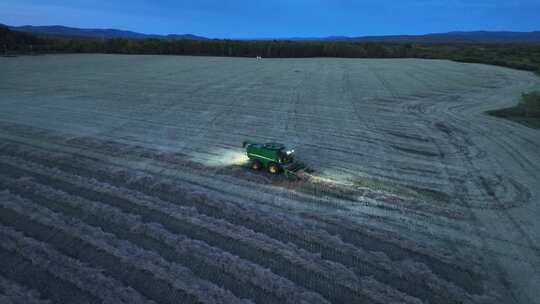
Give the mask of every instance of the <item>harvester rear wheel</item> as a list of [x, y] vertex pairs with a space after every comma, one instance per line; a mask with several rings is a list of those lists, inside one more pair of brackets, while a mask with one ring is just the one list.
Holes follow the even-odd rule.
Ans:
[[262, 168], [262, 164], [257, 160], [252, 160], [250, 165], [251, 167], [251, 169], [256, 170], [260, 170]]
[[277, 165], [278, 164], [272, 163], [268, 165], [268, 171], [272, 174], [276, 174], [280, 172], [281, 170], [281, 168]]

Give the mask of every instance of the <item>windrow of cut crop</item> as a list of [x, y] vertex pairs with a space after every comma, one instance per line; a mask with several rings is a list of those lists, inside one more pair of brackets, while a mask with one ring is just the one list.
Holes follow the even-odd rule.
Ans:
[[[196, 210], [181, 207], [163, 202], [161, 206], [146, 201], [128, 200], [118, 197], [109, 197], [98, 191], [89, 190], [83, 185], [73, 185], [73, 179], [62, 181], [56, 176], [62, 172], [46, 171], [40, 174], [34, 172], [30, 173], [34, 178], [43, 183], [66, 190], [91, 199], [97, 199], [124, 209], [127, 212], [135, 212], [149, 221], [158, 222], [172, 232], [185, 234], [192, 238], [201, 240], [269, 268], [277, 274], [284, 276], [302, 286], [320, 293], [327, 298], [337, 300], [346, 298], [360, 300], [364, 299], [358, 287], [360, 283], [354, 274], [342, 265], [321, 259], [318, 255], [311, 254], [290, 244], [286, 244], [245, 228], [232, 225], [228, 222], [197, 214]], [[44, 174], [56, 175], [55, 179]], [[22, 162], [18, 162], [17, 167], [23, 166]], [[7, 166], [4, 162], [1, 166]]]
[[38, 291], [29, 288], [14, 281], [12, 281], [0, 275], [0, 303], [13, 304], [51, 304], [50, 300], [42, 299]]
[[[183, 235], [169, 232], [159, 223], [143, 222], [140, 216], [127, 213], [109, 205], [92, 201], [68, 194], [34, 182], [29, 179], [9, 180], [0, 176], [0, 185], [4, 184], [14, 193], [41, 203], [54, 211], [79, 218], [86, 223], [99, 227], [106, 231], [114, 234], [149, 250], [157, 250], [160, 255], [174, 261], [182, 260], [182, 264], [189, 268], [197, 275], [229, 289], [238, 296], [244, 295], [258, 303], [299, 303], [303, 301], [309, 303], [325, 303], [324, 299], [316, 294], [297, 286], [290, 281], [273, 273], [269, 270], [202, 242], [191, 239]], [[223, 278], [216, 282], [219, 277]]]
[[[177, 175], [173, 180], [166, 176], [157, 176], [138, 171], [123, 169], [111, 164], [106, 165], [94, 161], [81, 155], [72, 155], [56, 152], [44, 151], [34, 147], [25, 146], [24, 148], [16, 145], [5, 145], [2, 150], [11, 155], [20, 155], [52, 167], [59, 167], [63, 170], [77, 174], [81, 174], [114, 184], [119, 184], [145, 193], [152, 196], [158, 196], [166, 200], [173, 200], [180, 195], [189, 197], [193, 192], [197, 192], [193, 200], [187, 199], [181, 203], [196, 207], [202, 213], [212, 216], [224, 216], [220, 213], [230, 211], [233, 221], [236, 211], [229, 208], [221, 208], [222, 200], [211, 206], [212, 200], [196, 200], [200, 193], [212, 192], [212, 196], [224, 194], [210, 186], [184, 179]], [[454, 252], [441, 251], [441, 248], [431, 248], [424, 246], [410, 246], [411, 241], [395, 240], [399, 243], [394, 247], [401, 247], [417, 256], [426, 255], [439, 260], [443, 269], [463, 268], [464, 271], [469, 272], [471, 268], [482, 269], [471, 263], [470, 257], [460, 257]], [[390, 243], [394, 239], [385, 239], [377, 238], [378, 242]], [[244, 204], [239, 208], [250, 208]], [[371, 239], [370, 235], [363, 236]]]
[[[22, 256], [16, 252], [0, 247], [0, 260], [2, 264], [0, 268], [0, 275], [5, 278], [27, 289], [39, 292], [40, 296], [54, 303], [71, 303], [96, 304], [101, 303], [101, 300], [82, 290], [75, 285], [68, 281], [63, 280], [43, 269], [43, 265], [37, 264], [33, 261]], [[8, 210], [7, 215], [0, 206], [0, 217], [4, 218], [12, 215]], [[36, 293], [29, 293], [30, 297]], [[1, 192], [0, 196], [4, 196]]]
[[[455, 258], [452, 256], [445, 257], [438, 253], [434, 253], [432, 248], [422, 246], [410, 240], [403, 238], [395, 232], [383, 231], [363, 226], [357, 227], [356, 222], [345, 219], [339, 218], [324, 217], [319, 215], [314, 215], [313, 218], [317, 219], [320, 226], [330, 234], [339, 236], [340, 239], [347, 244], [352, 244], [356, 247], [365, 248], [370, 248], [374, 252], [384, 252], [388, 258], [396, 263], [400, 261], [412, 261], [429, 267], [432, 272], [444, 280], [451, 282], [462, 289], [472, 294], [481, 294], [484, 292], [483, 283], [485, 272], [481, 262], [471, 257], [468, 261], [464, 260], [467, 254], [463, 253], [459, 261], [452, 262]], [[392, 239], [392, 243], [385, 242], [386, 239]], [[458, 255], [459, 251], [453, 254]]]
[[198, 278], [189, 270], [177, 264], [167, 262], [161, 257], [153, 252], [142, 249], [124, 240], [120, 240], [110, 234], [104, 232], [99, 228], [89, 226], [77, 219], [64, 216], [25, 199], [12, 198], [0, 201], [0, 221], [5, 225], [10, 226], [37, 240], [48, 243], [62, 253], [76, 259], [93, 267], [103, 269], [105, 274], [134, 287], [144, 296], [159, 303], [225, 303], [251, 303], [246, 300], [241, 300], [219, 287]]
[[62, 254], [47, 244], [25, 236], [11, 227], [0, 226], [0, 246], [6, 250], [18, 253], [23, 257], [33, 262], [37, 267], [44, 268], [46, 271], [64, 281], [68, 281], [99, 299], [104, 303], [146, 303], [150, 304], [155, 302], [147, 300], [132, 288], [124, 286], [122, 283], [108, 277], [104, 276], [100, 270], [86, 266], [77, 260]]
[[[319, 230], [313, 231], [306, 231], [305, 227], [290, 227], [298, 221], [283, 218], [276, 223], [277, 216], [269, 220], [267, 216], [259, 216], [253, 217], [253, 213], [240, 210], [231, 205], [227, 205], [223, 212], [237, 212], [227, 217], [232, 219], [234, 216], [244, 222], [247, 217], [251, 217], [252, 221], [258, 223], [254, 229], [261, 231], [261, 223], [268, 223], [267, 227], [281, 227], [281, 231], [270, 231], [269, 235], [282, 239], [285, 237], [289, 240], [293, 240], [295, 244], [299, 244], [313, 252], [322, 252], [322, 258], [333, 260], [352, 268], [358, 275], [374, 275], [380, 281], [394, 286], [403, 292], [408, 292], [422, 299], [429, 299], [438, 298], [439, 303], [445, 299], [460, 297], [469, 297], [466, 293], [452, 284], [441, 279], [432, 273], [424, 273], [422, 277], [429, 276], [429, 281], [438, 283], [427, 285], [425, 289], [412, 288], [420, 284], [426, 284], [424, 279], [412, 273], [407, 274], [408, 280], [399, 279], [410, 271], [411, 267], [400, 267], [400, 261], [393, 262], [380, 253], [376, 254], [359, 249], [343, 243], [339, 239]], [[94, 188], [101, 192], [108, 188], [108, 193], [113, 196], [125, 190], [91, 180], [83, 180], [78, 183], [82, 186], [95, 184]], [[210, 200], [201, 200], [195, 198], [197, 204], [218, 203]], [[67, 175], [64, 180], [72, 182], [81, 177]], [[144, 201], [153, 200], [145, 196]], [[66, 173], [58, 172], [57, 177]], [[218, 202], [224, 207], [225, 202]], [[430, 292], [431, 289], [438, 292]], [[326, 246], [321, 244], [331, 244]], [[323, 236], [316, 240], [319, 236]]]

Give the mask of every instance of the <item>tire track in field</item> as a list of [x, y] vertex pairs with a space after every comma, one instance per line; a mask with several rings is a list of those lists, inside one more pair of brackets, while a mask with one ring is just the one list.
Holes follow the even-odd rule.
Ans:
[[[478, 221], [485, 227], [493, 231], [497, 231], [504, 227], [514, 232], [511, 236], [503, 237], [490, 237], [484, 242], [485, 250], [495, 252], [495, 256], [500, 258], [501, 254], [496, 250], [501, 242], [506, 247], [527, 249], [521, 251], [519, 256], [520, 266], [528, 269], [540, 269], [540, 249], [536, 244], [534, 230], [530, 231], [526, 224], [515, 218], [513, 210], [508, 208], [492, 208], [500, 220], [496, 225], [488, 218], [477, 212]], [[528, 188], [510, 178], [511, 187], [491, 182], [491, 175], [486, 175], [481, 163], [476, 162], [467, 155], [463, 155], [463, 163], [466, 164], [473, 177], [474, 188], [472, 190], [481, 191], [480, 195], [467, 193], [464, 199], [472, 201], [479, 199], [487, 200], [494, 206], [503, 206], [512, 205], [518, 207], [530, 202], [534, 195], [538, 196], [538, 192], [533, 188]], [[458, 142], [471, 135], [480, 134], [503, 151], [506, 156], [511, 159], [513, 164], [532, 179], [539, 180], [537, 171], [538, 165], [530, 161], [516, 146], [506, 134], [494, 134], [488, 130], [483, 130], [484, 126], [477, 124], [473, 124], [458, 116], [454, 109], [448, 109], [443, 113], [449, 116], [447, 120], [459, 130], [460, 126], [468, 128], [460, 132], [446, 133], [453, 142]], [[515, 272], [511, 267], [508, 271], [507, 261], [503, 261], [501, 265], [497, 267], [502, 283], [507, 286], [515, 301], [523, 300], [532, 301], [529, 292], [520, 292], [511, 287], [514, 283], [506, 279], [508, 273]], [[512, 174], [517, 170], [508, 167], [508, 161], [504, 162], [501, 158], [495, 158], [493, 168], [512, 169]], [[505, 192], [511, 192], [511, 197], [500, 195]], [[518, 260], [513, 257], [504, 257], [514, 262]], [[538, 281], [538, 276], [529, 278], [532, 281]], [[529, 275], [522, 272], [518, 275]], [[468, 140], [473, 144], [472, 140]]]
[[[504, 189], [504, 192], [510, 192], [515, 195], [509, 199], [505, 198], [504, 203], [495, 196], [495, 191], [491, 188], [490, 183], [483, 172], [476, 168], [475, 162], [485, 158], [487, 154], [483, 148], [477, 146], [472, 140], [470, 136], [478, 131], [477, 127], [469, 122], [452, 114], [450, 105], [445, 107], [449, 108], [436, 109], [439, 111], [437, 119], [434, 119], [430, 126], [433, 130], [430, 134], [440, 134], [443, 136], [434, 136], [432, 141], [437, 145], [439, 151], [447, 151], [447, 146], [452, 147], [457, 152], [453, 154], [453, 158], [442, 157], [441, 162], [446, 170], [447, 176], [452, 176], [448, 169], [448, 167], [457, 162], [466, 166], [467, 176], [462, 182], [456, 182], [456, 178], [449, 184], [454, 187], [456, 195], [469, 210], [471, 211], [475, 225], [481, 225], [481, 219], [475, 214], [474, 210], [479, 208], [488, 209], [508, 214], [508, 209], [520, 206], [527, 203], [530, 199], [530, 194], [529, 190], [510, 178], [499, 178], [499, 183], [496, 184], [497, 187]], [[484, 189], [484, 194], [472, 194], [470, 186], [465, 183], [466, 181], [476, 183], [476, 189]], [[493, 262], [492, 267], [499, 277], [504, 277], [503, 267]], [[484, 238], [481, 238], [481, 247], [483, 252], [493, 252]], [[511, 290], [507, 290], [514, 301], [518, 302], [516, 295]], [[530, 239], [527, 246], [530, 248], [535, 248]], [[429, 104], [429, 101], [423, 100], [424, 103]], [[421, 113], [416, 113], [412, 112], [416, 115], [421, 115]], [[509, 284], [502, 282], [502, 284], [507, 286]], [[494, 201], [499, 203], [493, 205]], [[466, 131], [463, 127], [467, 127]]]
[[[425, 128], [430, 125], [429, 116], [425, 115], [425, 110], [424, 106], [426, 99], [421, 97], [420, 101], [414, 104], [419, 106], [411, 107], [409, 102], [405, 105], [407, 105], [406, 109], [416, 118], [415, 123], [421, 122], [424, 126], [424, 130]], [[380, 81], [389, 91], [393, 97], [397, 100], [399, 97], [399, 95], [391, 89], [390, 84], [385, 81], [377, 72], [373, 71], [375, 75]], [[433, 139], [430, 141], [433, 142], [438, 150], [439, 157], [442, 163], [443, 159], [447, 158], [447, 149], [441, 149], [440, 145]], [[447, 175], [449, 173], [447, 167], [443, 166], [446, 171], [441, 172], [440, 175]], [[448, 178], [448, 184], [451, 185], [454, 183]], [[470, 208], [470, 203], [469, 205], [467, 201], [463, 203]], [[408, 129], [405, 133], [410, 133]], [[426, 132], [427, 135], [431, 133]], [[449, 244], [453, 247], [455, 245]]]

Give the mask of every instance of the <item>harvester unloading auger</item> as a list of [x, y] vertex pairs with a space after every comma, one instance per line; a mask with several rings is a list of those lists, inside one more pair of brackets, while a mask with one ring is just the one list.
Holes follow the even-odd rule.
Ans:
[[299, 179], [305, 172], [311, 172], [304, 163], [295, 161], [294, 156], [294, 150], [287, 150], [284, 144], [276, 143], [258, 143], [250, 141], [243, 141], [243, 147], [246, 148], [246, 153], [250, 161], [250, 167], [255, 170], [265, 169], [272, 174], [284, 173], [288, 179], [295, 180]]

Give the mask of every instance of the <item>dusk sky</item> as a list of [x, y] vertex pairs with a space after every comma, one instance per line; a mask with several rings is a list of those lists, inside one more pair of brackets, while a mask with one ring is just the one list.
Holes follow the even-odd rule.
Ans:
[[11, 25], [61, 25], [90, 28], [113, 28], [153, 34], [187, 33], [216, 38], [261, 38], [316, 37], [337, 35], [354, 36], [398, 34], [418, 34], [464, 30], [494, 30], [527, 31], [540, 30], [540, 0], [477, 0], [405, 0], [399, 1], [377, 0], [358, 1], [348, 0], [280, 0], [268, 1], [246, 0], [219, 1], [215, 0], [181, 1], [167, 0], [158, 1], [137, 0], [102, 1], [82, 0], [63, 1], [53, 0], [46, 1], [24, 0], [1, 0], [0, 5], [0, 23]]

